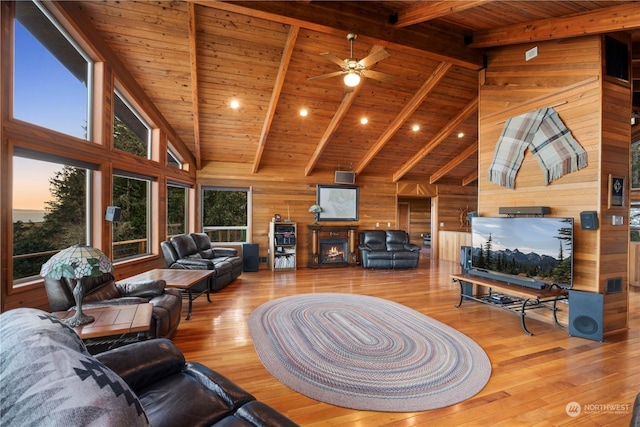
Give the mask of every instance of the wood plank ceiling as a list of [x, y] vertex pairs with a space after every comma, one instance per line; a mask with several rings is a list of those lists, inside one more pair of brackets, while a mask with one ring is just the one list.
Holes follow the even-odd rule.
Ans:
[[[633, 65], [635, 78], [640, 80], [640, 3], [627, 1], [475, 1], [259, 2], [216, 2], [110, 1], [78, 1], [78, 6], [113, 50], [194, 155], [198, 168], [210, 161], [241, 163], [255, 173], [289, 164], [304, 167], [305, 176], [317, 171], [354, 170], [359, 174], [382, 175], [393, 181], [408, 179], [469, 184], [477, 178], [477, 75], [483, 64], [482, 48], [515, 43], [534, 43], [540, 40], [624, 30], [634, 31]], [[319, 54], [328, 51], [343, 59], [349, 57], [349, 43], [346, 37], [349, 32], [359, 34], [353, 45], [353, 55], [359, 59], [383, 47], [391, 55], [370, 68], [394, 76], [390, 83], [367, 78], [352, 92], [345, 93], [341, 76], [308, 82], [308, 78], [341, 70]], [[241, 104], [235, 111], [228, 106], [234, 98]], [[300, 109], [307, 109], [308, 117], [300, 117]], [[640, 83], [635, 80], [636, 102]]]

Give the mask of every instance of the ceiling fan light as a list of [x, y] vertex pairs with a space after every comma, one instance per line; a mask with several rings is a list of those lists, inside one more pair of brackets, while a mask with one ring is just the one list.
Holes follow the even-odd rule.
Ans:
[[352, 71], [349, 72], [349, 73], [345, 75], [344, 80], [345, 85], [349, 87], [353, 87], [357, 86], [360, 82], [360, 76], [359, 74]]

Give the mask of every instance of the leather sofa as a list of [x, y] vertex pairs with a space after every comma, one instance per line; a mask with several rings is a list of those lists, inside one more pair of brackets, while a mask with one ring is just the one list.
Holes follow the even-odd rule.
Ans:
[[400, 230], [366, 230], [359, 233], [359, 247], [360, 263], [364, 268], [379, 269], [398, 269], [417, 268], [419, 264], [421, 246], [410, 243], [408, 234], [404, 231]]
[[[150, 338], [172, 338], [175, 334], [181, 320], [182, 299], [178, 290], [170, 288], [165, 288], [165, 280], [156, 280], [127, 283], [116, 283], [111, 273], [106, 273], [97, 277], [87, 277], [82, 279], [85, 290], [82, 308], [85, 309], [101, 305], [109, 305], [151, 303], [153, 307], [150, 328], [148, 334]], [[49, 302], [51, 311], [65, 311], [75, 306], [73, 291], [75, 287], [75, 281], [67, 278], [57, 279], [45, 277], [45, 288]]]
[[216, 274], [212, 276], [209, 285], [210, 290], [214, 291], [222, 289], [241, 275], [243, 270], [243, 259], [237, 255], [237, 250], [232, 248], [212, 247], [207, 233], [192, 233], [190, 234], [182, 234], [171, 237], [168, 241], [161, 242], [161, 247], [167, 267], [173, 269], [196, 269], [215, 270]]
[[295, 423], [271, 407], [255, 399], [252, 395], [224, 376], [197, 362], [187, 362], [178, 348], [169, 339], [154, 339], [128, 345], [91, 356], [75, 331], [50, 314], [34, 308], [18, 308], [0, 314], [1, 361], [0, 381], [2, 392], [0, 403], [0, 426], [50, 426], [75, 425], [179, 427], [184, 426], [223, 426], [296, 427]]

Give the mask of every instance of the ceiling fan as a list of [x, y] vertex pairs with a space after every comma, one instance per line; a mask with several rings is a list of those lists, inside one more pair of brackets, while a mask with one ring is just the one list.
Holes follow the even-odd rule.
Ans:
[[344, 75], [344, 82], [347, 87], [352, 88], [356, 86], [360, 83], [361, 77], [366, 77], [385, 82], [393, 80], [394, 76], [368, 69], [371, 66], [384, 59], [391, 56], [386, 50], [381, 49], [364, 58], [359, 60], [353, 56], [353, 43], [357, 38], [357, 34], [350, 33], [346, 36], [350, 43], [350, 58], [342, 59], [329, 52], [321, 53], [320, 55], [340, 66], [343, 70], [314, 77], [308, 78], [309, 81], [319, 80]]

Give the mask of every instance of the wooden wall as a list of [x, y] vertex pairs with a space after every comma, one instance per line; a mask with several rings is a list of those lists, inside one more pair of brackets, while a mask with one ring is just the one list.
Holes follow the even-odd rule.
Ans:
[[[591, 36], [580, 38], [537, 43], [539, 56], [525, 62], [525, 52], [535, 46], [531, 44], [498, 48], [488, 51], [488, 66], [480, 79], [479, 170], [479, 215], [496, 217], [500, 206], [550, 206], [552, 216], [574, 218], [574, 289], [603, 293], [606, 279], [614, 277], [623, 277], [625, 292], [606, 296], [605, 303], [606, 307], [605, 332], [626, 328], [627, 249], [628, 227], [610, 227], [612, 214], [626, 216], [624, 223], [628, 224], [628, 209], [608, 209], [608, 175], [629, 177], [630, 105], [630, 83], [604, 78], [602, 70], [602, 36]], [[588, 166], [582, 170], [568, 174], [545, 186], [542, 171], [531, 153], [527, 151], [515, 182], [515, 189], [508, 189], [489, 182], [486, 176], [504, 123], [506, 119], [543, 107], [553, 107], [575, 138], [588, 153]], [[580, 215], [581, 211], [597, 211], [601, 227], [597, 230], [581, 230]]]

